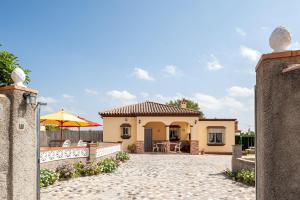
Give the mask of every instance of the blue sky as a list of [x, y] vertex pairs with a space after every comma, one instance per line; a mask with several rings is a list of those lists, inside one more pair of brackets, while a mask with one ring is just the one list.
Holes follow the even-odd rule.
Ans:
[[114, 106], [150, 100], [164, 102], [171, 99], [185, 97], [197, 101], [207, 117], [233, 117], [239, 119], [241, 129], [254, 128], [254, 105], [253, 88], [255, 84], [255, 66], [261, 53], [271, 52], [268, 43], [269, 35], [276, 26], [285, 25], [292, 32], [293, 38], [292, 49], [298, 49], [300, 29], [298, 21], [299, 14], [297, 1], [234, 1], [182, 1], [178, 0], [152, 1], [78, 1], [69, 0], [35, 1], [9, 1], [1, 3], [0, 21], [2, 26], [0, 33], [0, 41], [2, 48], [10, 51], [17, 55], [22, 65], [32, 71], [30, 87], [38, 89], [40, 93], [40, 99], [47, 102], [48, 106], [43, 109], [43, 114], [56, 111], [62, 107], [69, 111], [95, 121], [101, 121], [97, 112]]

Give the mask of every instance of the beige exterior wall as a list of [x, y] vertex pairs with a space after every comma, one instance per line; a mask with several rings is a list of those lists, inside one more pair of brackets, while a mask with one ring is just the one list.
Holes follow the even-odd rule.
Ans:
[[[127, 148], [129, 144], [135, 144], [137, 140], [137, 124], [136, 117], [104, 117], [103, 120], [103, 142], [117, 142], [122, 141], [122, 147], [123, 151], [127, 151]], [[131, 124], [131, 138], [129, 139], [122, 139], [121, 136], [121, 130], [120, 125], [124, 123], [128, 123]]]
[[[235, 122], [233, 121], [199, 121], [200, 126], [199, 131], [200, 135], [199, 136], [199, 147], [200, 151], [204, 149], [205, 152], [210, 153], [231, 153], [232, 151], [232, 147], [235, 143]], [[224, 126], [225, 128], [225, 138], [224, 136], [225, 145], [223, 146], [209, 146], [207, 145], [208, 141], [208, 129], [206, 129], [210, 126]]]
[[[158, 116], [153, 117], [103, 117], [103, 142], [116, 142], [123, 141], [122, 150], [127, 151], [128, 144], [133, 144], [139, 141], [144, 141], [144, 128], [152, 128], [152, 140], [168, 140], [168, 135], [166, 134], [167, 126], [174, 125], [180, 125], [180, 140], [189, 140], [189, 135], [191, 132], [191, 140], [195, 140], [199, 141], [199, 150], [204, 149], [205, 152], [210, 153], [232, 153], [232, 146], [235, 142], [235, 121], [198, 121], [198, 117], [178, 117]], [[225, 126], [225, 145], [221, 146], [208, 146], [207, 143], [208, 134], [207, 129], [208, 126]], [[121, 131], [120, 124], [127, 123], [131, 124], [131, 139], [121, 139]]]

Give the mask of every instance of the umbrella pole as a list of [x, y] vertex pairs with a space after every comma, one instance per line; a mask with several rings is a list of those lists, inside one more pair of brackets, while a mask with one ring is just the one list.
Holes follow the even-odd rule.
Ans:
[[60, 126], [61, 130], [61, 140], [63, 140], [63, 133], [62, 126], [63, 122], [61, 122], [61, 128]]
[[81, 139], [80, 134], [80, 127], [78, 127], [79, 135], [79, 141]]

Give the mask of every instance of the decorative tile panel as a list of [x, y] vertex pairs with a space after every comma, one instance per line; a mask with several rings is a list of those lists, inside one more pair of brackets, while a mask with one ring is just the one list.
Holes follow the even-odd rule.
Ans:
[[40, 152], [40, 163], [48, 162], [53, 161], [67, 159], [73, 158], [77, 158], [88, 157], [89, 155], [89, 148], [73, 148], [75, 149], [70, 148], [69, 149], [53, 150], [46, 151]]

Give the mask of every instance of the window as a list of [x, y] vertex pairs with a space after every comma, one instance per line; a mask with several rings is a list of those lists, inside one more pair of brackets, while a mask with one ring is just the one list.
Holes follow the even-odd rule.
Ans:
[[225, 143], [224, 137], [225, 133], [225, 127], [208, 127], [208, 144], [213, 145], [224, 145]]
[[180, 140], [180, 126], [176, 125], [171, 125], [169, 131], [169, 140], [172, 141], [176, 141]]
[[131, 136], [131, 125], [129, 124], [123, 124], [120, 126], [121, 130], [121, 138], [124, 139], [129, 139]]

